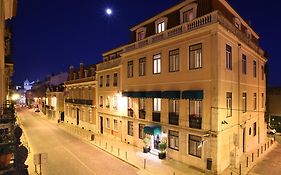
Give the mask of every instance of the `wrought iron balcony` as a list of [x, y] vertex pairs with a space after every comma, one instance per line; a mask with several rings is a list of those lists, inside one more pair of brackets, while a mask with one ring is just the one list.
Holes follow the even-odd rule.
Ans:
[[189, 115], [189, 127], [192, 128], [201, 129], [202, 127], [202, 120], [201, 116], [194, 114], [193, 115]]
[[161, 113], [156, 111], [153, 111], [152, 114], [152, 121], [159, 122], [160, 122]]
[[68, 103], [76, 104], [87, 105], [93, 105], [93, 101], [92, 100], [80, 99], [65, 99], [65, 102]]
[[144, 109], [140, 109], [139, 112], [139, 118], [141, 119], [145, 119], [146, 111]]
[[175, 125], [179, 125], [179, 114], [175, 112], [169, 112], [169, 124]]
[[99, 71], [107, 69], [121, 65], [121, 59], [119, 58], [115, 58], [117, 59], [114, 59], [100, 63], [97, 65], [97, 71]]

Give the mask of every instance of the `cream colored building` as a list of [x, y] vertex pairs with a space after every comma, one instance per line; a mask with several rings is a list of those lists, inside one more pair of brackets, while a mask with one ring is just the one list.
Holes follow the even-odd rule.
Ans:
[[6, 102], [8, 93], [8, 87], [10, 76], [12, 75], [13, 69], [13, 64], [10, 63], [5, 61], [6, 52], [7, 50], [6, 49], [7, 45], [5, 46], [5, 35], [7, 35], [6, 29], [5, 26], [5, 21], [11, 19], [15, 16], [16, 12], [17, 2], [16, 0], [0, 0], [0, 106], [3, 107], [3, 106]]
[[[168, 145], [167, 156], [200, 169], [220, 173], [230, 166], [238, 168], [239, 163], [249, 156], [258, 157], [267, 139], [266, 135], [264, 118], [266, 90], [264, 71], [264, 66], [267, 60], [262, 49], [258, 45], [259, 36], [235, 10], [224, 0], [186, 0], [129, 29], [134, 34], [131, 43], [123, 47], [121, 58], [106, 60], [98, 66], [98, 84], [102, 83], [102, 87], [98, 86], [98, 97], [103, 96], [99, 103], [102, 108], [98, 108], [98, 117], [104, 117], [98, 123], [100, 128], [108, 117], [110, 122], [103, 132], [107, 134], [115, 133], [111, 123], [121, 115], [122, 141], [143, 148], [143, 138], [147, 136], [150, 138], [150, 145], [153, 152], [158, 152], [160, 142], [166, 140]], [[120, 87], [105, 87], [107, 74], [111, 79], [113, 72], [121, 72], [121, 84], [122, 96], [120, 100], [121, 108], [114, 112], [113, 106], [107, 104], [106, 97], [117, 96], [120, 92]], [[115, 49], [105, 55], [109, 55], [118, 51]]]
[[124, 98], [122, 98], [121, 85], [121, 71], [122, 73], [121, 64], [121, 54], [124, 48], [120, 47], [122, 48], [117, 48], [108, 52], [103, 54], [103, 61], [97, 65], [97, 72], [96, 76], [98, 80], [97, 89], [97, 97], [96, 101], [98, 102], [97, 107], [97, 116], [98, 128], [97, 133], [103, 134], [109, 136], [115, 137], [117, 139], [122, 140], [124, 133], [121, 129], [124, 129], [123, 125], [122, 116], [126, 115], [126, 112], [124, 111], [125, 107], [123, 102]]
[[92, 131], [96, 131], [96, 102], [95, 98], [96, 92], [96, 86], [97, 80], [96, 82], [95, 76], [96, 66], [94, 65], [87, 67], [89, 68], [84, 68], [84, 66], [81, 62], [79, 69], [75, 71], [73, 66], [70, 66], [69, 79], [65, 83], [65, 101], [64, 108], [65, 114], [64, 122], [77, 126], [77, 127]]
[[45, 102], [46, 116], [51, 119], [54, 119], [55, 121], [59, 120], [64, 121], [64, 87], [61, 85], [57, 85], [59, 86], [52, 86], [47, 88]]

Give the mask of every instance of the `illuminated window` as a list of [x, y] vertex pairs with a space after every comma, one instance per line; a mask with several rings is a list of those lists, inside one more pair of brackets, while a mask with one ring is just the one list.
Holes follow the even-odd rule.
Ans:
[[253, 110], [257, 110], [257, 93], [254, 93], [253, 96]]
[[202, 127], [202, 101], [200, 100], [195, 100], [191, 99], [189, 102], [189, 126], [190, 128], [194, 128], [201, 129]]
[[202, 138], [197, 136], [191, 135], [189, 135], [189, 139], [188, 150], [189, 154], [197, 157], [201, 158], [202, 150]]
[[118, 120], [114, 119], [113, 128], [113, 130], [117, 131], [118, 129]]
[[202, 45], [201, 43], [199, 44], [193, 45], [189, 47], [189, 68], [192, 69], [202, 68]]
[[92, 109], [89, 109], [88, 112], [88, 119], [89, 123], [92, 123]]
[[144, 129], [145, 125], [143, 124], [139, 124], [139, 139], [144, 139]]
[[141, 31], [137, 33], [137, 41], [139, 41], [145, 38], [145, 32], [143, 31]]
[[156, 28], [155, 32], [157, 33], [160, 33], [165, 31], [167, 27], [168, 18], [167, 17], [163, 17], [155, 21], [155, 30]]
[[170, 72], [174, 72], [179, 71], [179, 49], [174, 49], [176, 50], [169, 51], [169, 70]]
[[163, 21], [157, 24], [157, 33], [161, 33], [161, 32], [165, 31], [165, 22]]
[[255, 59], [253, 62], [253, 77], [257, 78], [256, 77], [257, 73], [257, 65]]
[[113, 96], [113, 104], [112, 105], [113, 109], [117, 110], [118, 108], [118, 103], [117, 96]]
[[145, 98], [139, 98], [139, 118], [141, 119], [145, 119], [146, 112], [145, 107]]
[[108, 118], [106, 118], [106, 127], [109, 128], [110, 128], [110, 119]]
[[179, 133], [180, 132], [176, 131], [169, 130], [168, 133], [168, 142], [169, 140], [168, 144], [169, 148], [173, 149], [178, 151], [179, 149]]
[[161, 55], [159, 54], [155, 55], [153, 57], [153, 74], [160, 74], [161, 72]]
[[232, 92], [227, 92], [226, 95], [226, 102], [227, 116], [228, 117], [232, 116]]
[[169, 124], [178, 125], [179, 123], [179, 100], [174, 100], [170, 99], [169, 102]]
[[161, 99], [159, 98], [154, 98], [153, 101], [153, 111], [158, 112], [162, 111], [161, 110]]

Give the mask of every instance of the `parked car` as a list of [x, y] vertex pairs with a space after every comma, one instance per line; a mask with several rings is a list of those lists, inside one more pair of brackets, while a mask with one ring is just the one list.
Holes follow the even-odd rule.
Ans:
[[35, 108], [35, 112], [40, 112], [39, 108]]
[[273, 128], [269, 126], [267, 126], [267, 134], [275, 134], [276, 133], [276, 129]]

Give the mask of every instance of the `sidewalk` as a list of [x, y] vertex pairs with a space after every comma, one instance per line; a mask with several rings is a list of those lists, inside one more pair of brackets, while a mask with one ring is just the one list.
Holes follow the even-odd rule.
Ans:
[[99, 134], [94, 134], [94, 139], [95, 140], [91, 141], [91, 132], [82, 129], [70, 124], [60, 123], [59, 126], [68, 132], [81, 138], [104, 151], [137, 168], [140, 169], [139, 174], [146, 175], [153, 175], [157, 174], [166, 175], [201, 175], [205, 173], [188, 165], [172, 159], [168, 158], [164, 160], [160, 160], [157, 155], [153, 155], [150, 153], [143, 153], [141, 149], [131, 145], [127, 144], [106, 136]]

